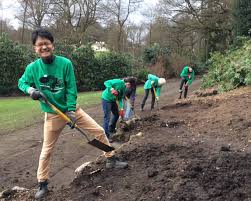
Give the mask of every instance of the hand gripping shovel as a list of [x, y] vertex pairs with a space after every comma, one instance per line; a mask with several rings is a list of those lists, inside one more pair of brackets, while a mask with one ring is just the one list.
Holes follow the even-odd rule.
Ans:
[[[105, 152], [109, 152], [114, 150], [116, 148], [107, 145], [100, 141], [96, 139], [90, 140], [88, 137], [81, 129], [76, 123], [74, 127], [75, 128], [83, 135], [84, 135], [88, 142], [88, 144], [89, 144]], [[47, 104], [50, 108], [58, 114], [65, 120], [69, 123], [73, 124], [73, 123], [69, 117], [62, 112], [56, 107], [52, 104], [44, 97], [40, 99], [40, 100]]]

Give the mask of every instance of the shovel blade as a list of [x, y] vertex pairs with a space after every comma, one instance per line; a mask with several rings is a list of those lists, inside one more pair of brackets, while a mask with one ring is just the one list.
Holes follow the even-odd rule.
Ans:
[[110, 152], [114, 150], [115, 148], [105, 144], [100, 141], [96, 139], [94, 139], [90, 141], [87, 143], [105, 152]]

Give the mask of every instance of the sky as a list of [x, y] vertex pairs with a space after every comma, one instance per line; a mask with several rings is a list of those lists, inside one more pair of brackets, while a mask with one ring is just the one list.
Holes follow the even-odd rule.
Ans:
[[15, 28], [19, 27], [18, 26], [18, 21], [19, 20], [15, 19], [15, 15], [16, 15], [18, 11], [17, 0], [0, 0], [2, 5], [2, 6], [0, 10], [0, 15], [1, 19], [8, 19], [10, 24]]
[[[18, 21], [19, 20], [15, 19], [15, 16], [18, 12], [18, 5], [17, 0], [0, 0], [2, 6], [0, 9], [0, 18], [5, 20], [7, 19], [12, 26], [16, 29], [20, 26]], [[144, 0], [145, 3], [150, 6], [154, 6], [159, 1], [157, 0]], [[143, 17], [139, 15], [133, 15], [132, 17], [135, 21], [136, 23], [140, 23], [143, 19]]]

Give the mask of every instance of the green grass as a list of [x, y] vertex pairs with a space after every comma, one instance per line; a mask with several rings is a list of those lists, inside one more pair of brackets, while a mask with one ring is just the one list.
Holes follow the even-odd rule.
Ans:
[[[20, 129], [30, 126], [38, 122], [42, 122], [44, 116], [40, 109], [40, 104], [36, 101], [31, 100], [29, 97], [15, 97], [10, 98], [1, 98], [0, 101], [0, 135], [2, 134], [11, 132]], [[86, 92], [78, 94], [78, 104], [83, 108], [90, 107], [101, 103], [101, 97], [102, 91], [96, 92]], [[143, 87], [137, 87], [137, 94], [143, 94]]]

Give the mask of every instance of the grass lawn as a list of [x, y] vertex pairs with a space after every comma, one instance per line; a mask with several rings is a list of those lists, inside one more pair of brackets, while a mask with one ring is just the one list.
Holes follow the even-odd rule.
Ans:
[[[0, 135], [30, 126], [38, 122], [42, 122], [44, 116], [40, 109], [40, 105], [38, 101], [34, 101], [29, 97], [13, 97], [9, 98], [0, 98]], [[84, 108], [90, 107], [101, 103], [101, 91], [96, 92], [86, 92], [78, 94], [78, 102], [81, 107]], [[137, 94], [143, 94], [143, 87], [137, 87]]]

